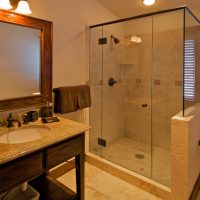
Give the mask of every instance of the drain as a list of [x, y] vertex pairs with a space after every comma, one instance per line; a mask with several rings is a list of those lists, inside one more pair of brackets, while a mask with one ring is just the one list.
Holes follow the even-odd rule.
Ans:
[[135, 154], [135, 157], [138, 159], [144, 159], [146, 157], [142, 154]]

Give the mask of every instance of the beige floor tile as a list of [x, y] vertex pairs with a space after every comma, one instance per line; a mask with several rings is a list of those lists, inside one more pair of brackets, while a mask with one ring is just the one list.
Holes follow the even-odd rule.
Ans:
[[[161, 199], [150, 194], [124, 181], [112, 175], [93, 166], [87, 163], [86, 164], [85, 191], [86, 195], [85, 199], [88, 200], [161, 200]], [[68, 173], [58, 178], [58, 182], [59, 181], [75, 191], [75, 170], [73, 170]]]

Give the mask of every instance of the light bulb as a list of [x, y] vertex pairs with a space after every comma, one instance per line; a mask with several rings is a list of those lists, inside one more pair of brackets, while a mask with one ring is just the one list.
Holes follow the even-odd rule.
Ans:
[[143, 0], [143, 4], [148, 5], [146, 6], [150, 6], [154, 4], [155, 2], [155, 0]]
[[136, 43], [142, 43], [142, 41], [141, 37], [137, 37]]
[[27, 1], [25, 0], [20, 0], [18, 4], [18, 6], [16, 10], [14, 11], [21, 14], [31, 14], [32, 12], [29, 7], [29, 5]]
[[9, 0], [0, 0], [0, 8], [3, 9], [7, 10], [12, 9], [12, 7]]
[[135, 43], [137, 41], [137, 37], [135, 36], [131, 36], [131, 37], [130, 41]]
[[130, 41], [130, 42], [135, 43], [142, 43], [142, 38], [141, 37], [133, 36], [135, 35], [131, 36]]

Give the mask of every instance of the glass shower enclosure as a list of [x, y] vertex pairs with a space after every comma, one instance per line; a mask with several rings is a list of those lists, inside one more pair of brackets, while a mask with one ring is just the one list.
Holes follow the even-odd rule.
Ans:
[[170, 187], [170, 168], [171, 118], [178, 114], [182, 116], [187, 115], [187, 111], [190, 107], [199, 102], [200, 97], [199, 94], [200, 86], [197, 82], [200, 70], [196, 69], [200, 66], [198, 55], [200, 50], [200, 24], [198, 19], [185, 7], [181, 7], [169, 10], [166, 10], [91, 26], [90, 35], [90, 83], [92, 99], [92, 106], [90, 110], [90, 122], [92, 129], [90, 132], [90, 152], [100, 156], [103, 158], [158, 182], [169, 187]]

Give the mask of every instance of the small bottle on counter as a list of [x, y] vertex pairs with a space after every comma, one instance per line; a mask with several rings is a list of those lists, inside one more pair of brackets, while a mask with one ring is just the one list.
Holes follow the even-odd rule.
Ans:
[[41, 116], [42, 118], [47, 117], [52, 117], [53, 115], [52, 107], [52, 103], [51, 103], [47, 101], [46, 105], [41, 108]]

